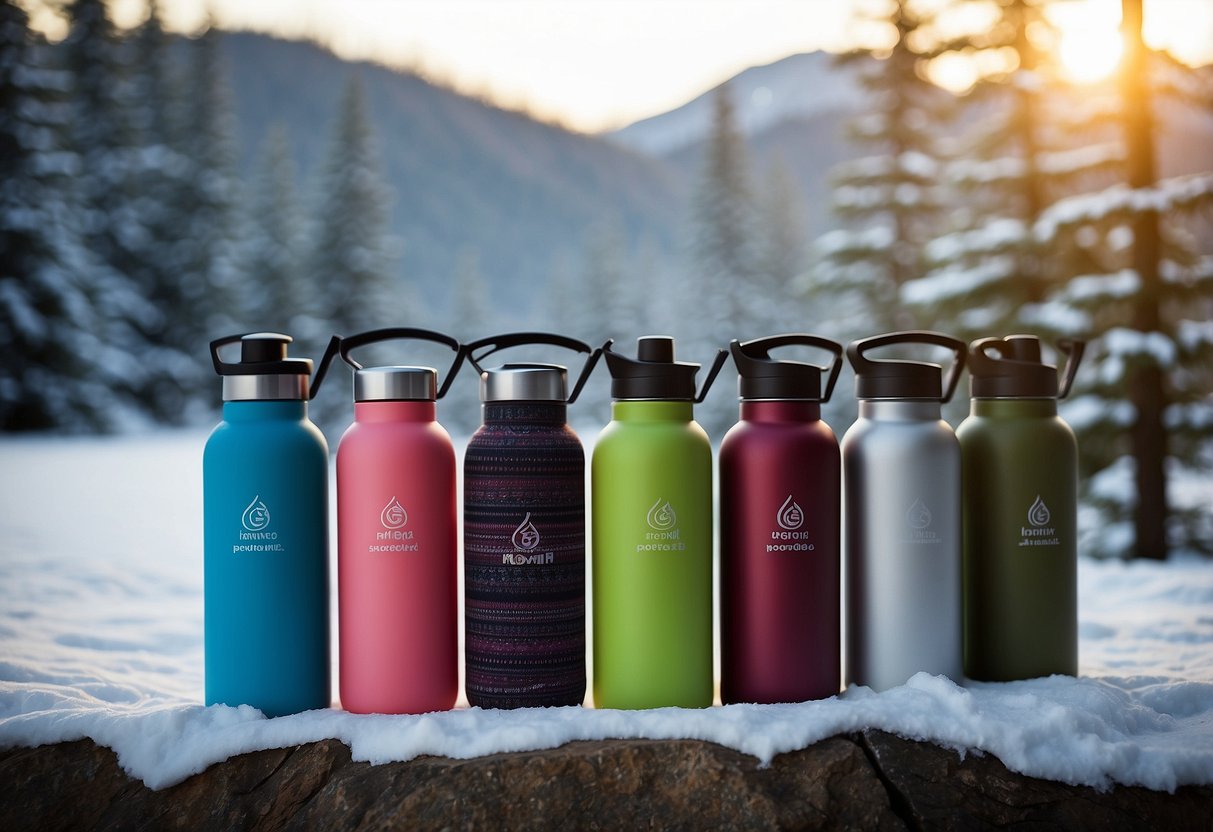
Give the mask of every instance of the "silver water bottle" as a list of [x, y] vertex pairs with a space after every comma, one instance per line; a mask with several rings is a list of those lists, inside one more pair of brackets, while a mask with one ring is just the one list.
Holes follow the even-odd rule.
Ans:
[[[964, 342], [937, 333], [913, 331], [887, 334], [850, 343], [846, 352], [855, 372], [859, 417], [843, 438], [845, 587], [846, 595], [846, 683], [882, 690], [900, 685], [919, 671], [962, 678], [961, 465], [959, 445], [951, 427], [941, 419], [941, 405], [953, 395], [968, 353]], [[868, 351], [899, 344], [937, 345], [953, 350], [955, 357], [945, 381], [939, 364], [866, 357]]]

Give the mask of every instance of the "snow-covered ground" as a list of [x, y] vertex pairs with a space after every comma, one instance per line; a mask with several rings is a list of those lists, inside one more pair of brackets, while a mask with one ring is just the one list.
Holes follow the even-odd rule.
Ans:
[[0, 439], [0, 748], [90, 738], [117, 751], [122, 767], [152, 787], [165, 787], [236, 753], [335, 737], [349, 744], [355, 759], [381, 762], [431, 754], [459, 757], [555, 746], [574, 739], [699, 737], [739, 749], [764, 761], [832, 735], [871, 726], [961, 749], [982, 749], [1024, 774], [1103, 787], [1115, 782], [1168, 790], [1189, 783], [1213, 783], [1213, 562], [1186, 560], [1166, 564], [1081, 562], [1080, 571], [1080, 679], [1056, 677], [1019, 683], [957, 685], [944, 678], [919, 675], [904, 686], [878, 695], [862, 688], [822, 702], [772, 706], [739, 705], [700, 711], [668, 709], [639, 713], [572, 708], [500, 712], [466, 709], [422, 716], [356, 716], [334, 709], [269, 720], [250, 708], [202, 707], [201, 433], [168, 433], [142, 439]]

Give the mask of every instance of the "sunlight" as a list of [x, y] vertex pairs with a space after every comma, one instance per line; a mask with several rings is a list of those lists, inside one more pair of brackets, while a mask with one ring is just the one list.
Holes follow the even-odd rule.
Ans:
[[1088, 84], [1106, 79], [1116, 70], [1123, 52], [1123, 42], [1117, 28], [1117, 20], [1091, 19], [1081, 24], [1062, 26], [1058, 55], [1063, 77], [1075, 84]]

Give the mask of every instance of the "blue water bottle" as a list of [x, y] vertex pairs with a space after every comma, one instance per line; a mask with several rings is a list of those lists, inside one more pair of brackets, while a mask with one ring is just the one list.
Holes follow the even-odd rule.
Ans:
[[[209, 436], [204, 453], [204, 535], [205, 699], [207, 704], [250, 705], [273, 717], [330, 706], [330, 668], [328, 558], [328, 451], [323, 435], [307, 416], [312, 361], [286, 356], [291, 337], [275, 333], [254, 333], [215, 340], [210, 346], [215, 368], [223, 380], [223, 420]], [[240, 343], [240, 360], [228, 364], [220, 358], [221, 348]]]

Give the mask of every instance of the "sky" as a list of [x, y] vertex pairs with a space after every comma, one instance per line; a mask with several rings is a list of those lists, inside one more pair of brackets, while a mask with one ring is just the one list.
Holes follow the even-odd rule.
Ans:
[[[873, 0], [159, 0], [169, 29], [184, 32], [197, 31], [210, 9], [219, 26], [318, 40], [346, 59], [370, 59], [396, 67], [415, 69], [451, 86], [586, 132], [607, 129], [672, 109], [748, 67], [768, 63], [794, 53], [820, 49], [842, 51], [874, 34], [855, 19], [855, 8]], [[1153, 47], [1169, 49], [1190, 63], [1213, 62], [1213, 0], [1146, 0], [1146, 39]], [[1071, 62], [1077, 72], [1107, 63], [1106, 52], [1114, 48], [1121, 0], [1066, 0], [1058, 14], [1068, 33]], [[114, 18], [122, 25], [136, 25], [145, 12], [146, 0], [111, 0]], [[55, 25], [44, 11], [34, 21], [51, 30]], [[45, 0], [26, 0], [33, 8]]]

